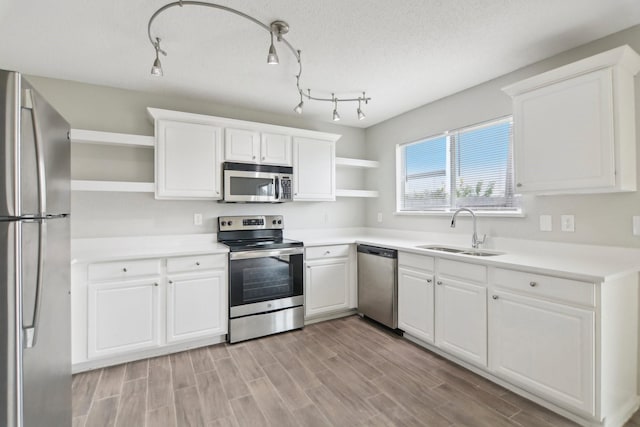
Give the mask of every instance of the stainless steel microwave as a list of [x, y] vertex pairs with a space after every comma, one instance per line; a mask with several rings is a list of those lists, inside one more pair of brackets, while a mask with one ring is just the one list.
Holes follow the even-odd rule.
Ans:
[[293, 168], [288, 166], [261, 165], [244, 163], [227, 162], [223, 164], [223, 202], [248, 202], [279, 203], [292, 201], [292, 190]]

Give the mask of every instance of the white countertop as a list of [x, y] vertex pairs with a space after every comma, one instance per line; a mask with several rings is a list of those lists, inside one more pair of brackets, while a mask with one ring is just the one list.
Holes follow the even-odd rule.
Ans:
[[[489, 238], [482, 248], [505, 253], [497, 256], [485, 257], [445, 253], [417, 248], [418, 245], [446, 245], [470, 248], [470, 235], [404, 231], [400, 230], [364, 228], [346, 228], [342, 229], [293, 230], [285, 231], [285, 237], [304, 241], [305, 246], [361, 243], [424, 254], [493, 266], [523, 270], [541, 274], [550, 274], [594, 282], [601, 282], [640, 271], [640, 249], [499, 238]], [[216, 241], [216, 234], [210, 234], [90, 238], [72, 239], [72, 262], [77, 263], [140, 258], [148, 258], [228, 252], [228, 248]]]

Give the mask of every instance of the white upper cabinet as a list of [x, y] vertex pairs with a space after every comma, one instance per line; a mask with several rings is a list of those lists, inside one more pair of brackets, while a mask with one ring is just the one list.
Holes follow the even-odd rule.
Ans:
[[292, 157], [291, 136], [282, 134], [268, 133], [263, 133], [253, 130], [225, 128], [225, 160], [229, 161], [280, 165], [291, 166], [292, 162]]
[[294, 195], [294, 201], [335, 201], [335, 142], [331, 140], [323, 140], [311, 138], [293, 137]]
[[181, 122], [168, 120], [156, 120], [156, 129], [157, 145], [155, 155], [156, 199], [199, 199], [216, 200], [221, 198], [221, 141], [222, 129], [216, 126]]
[[228, 161], [258, 163], [260, 158], [260, 136], [259, 132], [250, 130], [226, 128], [225, 131], [225, 160]]
[[292, 147], [291, 136], [286, 135], [267, 133], [262, 133], [261, 136], [260, 148], [261, 152], [260, 163], [283, 165], [292, 166]]
[[640, 69], [640, 56], [628, 46], [623, 46], [547, 72], [503, 88], [513, 99], [514, 131], [514, 154], [517, 191], [523, 193], [556, 194], [636, 191], [635, 117], [634, 86], [633, 77]]

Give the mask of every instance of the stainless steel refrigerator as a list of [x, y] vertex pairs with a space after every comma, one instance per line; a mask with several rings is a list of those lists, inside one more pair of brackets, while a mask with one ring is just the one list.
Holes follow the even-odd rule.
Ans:
[[0, 425], [10, 427], [71, 426], [70, 257], [70, 161], [69, 124], [30, 85], [19, 73], [0, 70], [0, 347]]

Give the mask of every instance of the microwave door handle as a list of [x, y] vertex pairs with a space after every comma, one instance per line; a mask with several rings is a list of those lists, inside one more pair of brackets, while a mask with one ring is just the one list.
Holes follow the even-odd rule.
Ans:
[[276, 176], [275, 179], [275, 198], [276, 200], [280, 200], [280, 181], [279, 177]]

